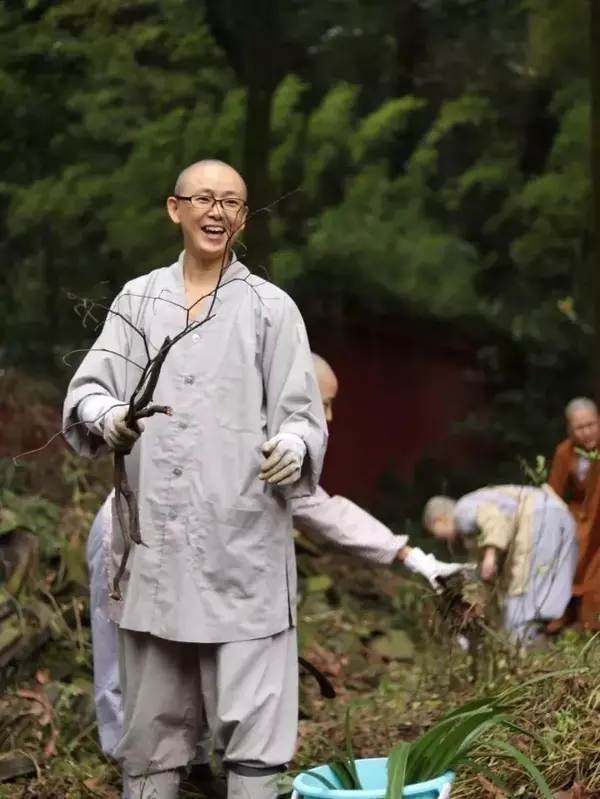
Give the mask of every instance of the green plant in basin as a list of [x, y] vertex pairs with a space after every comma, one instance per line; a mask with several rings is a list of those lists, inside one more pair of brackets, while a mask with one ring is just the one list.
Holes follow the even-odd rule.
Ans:
[[[485, 759], [512, 758], [529, 776], [545, 799], [552, 799], [553, 795], [544, 777], [529, 756], [499, 734], [503, 732], [529, 737], [545, 748], [545, 744], [532, 732], [517, 724], [515, 718], [515, 695], [528, 685], [566, 674], [562, 671], [538, 676], [513, 689], [494, 695], [470, 701], [449, 712], [415, 741], [398, 743], [388, 756], [386, 799], [401, 799], [405, 786], [418, 784], [433, 780], [450, 771], [465, 767], [483, 775], [509, 795], [510, 791], [500, 778], [480, 761]], [[350, 714], [347, 710], [345, 720], [345, 753], [334, 747], [335, 758], [329, 765], [336, 782], [314, 772], [310, 775], [332, 790], [363, 791], [351, 741]]]

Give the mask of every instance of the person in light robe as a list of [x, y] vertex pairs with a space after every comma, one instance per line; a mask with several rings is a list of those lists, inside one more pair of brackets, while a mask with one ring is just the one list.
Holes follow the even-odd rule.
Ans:
[[[445, 564], [415, 548], [410, 547], [406, 536], [395, 535], [385, 526], [353, 502], [341, 496], [329, 496], [320, 485], [313, 496], [291, 500], [294, 527], [313, 541], [329, 543], [340, 549], [361, 557], [370, 563], [386, 566], [399, 561], [414, 573], [422, 575], [435, 590], [439, 588], [438, 578], [451, 575], [465, 568], [465, 564]], [[113, 525], [110, 509], [112, 494], [107, 499], [95, 518], [88, 540], [88, 563], [90, 575], [92, 633], [96, 711], [102, 748], [107, 755], [112, 757], [122, 734], [123, 715], [117, 658], [117, 629], [108, 616], [108, 597], [111, 572], [110, 556]], [[312, 354], [326, 421], [329, 425], [333, 419], [333, 404], [338, 392], [338, 380], [330, 365], [320, 356]], [[208, 765], [212, 739], [207, 724], [201, 724], [194, 767], [196, 780], [211, 785], [211, 773]]]
[[504, 624], [511, 641], [523, 648], [544, 648], [548, 644], [543, 628], [547, 621], [561, 616], [569, 601], [577, 554], [576, 528], [575, 521], [567, 506], [548, 484], [541, 487], [506, 485], [485, 487], [468, 494], [457, 501], [445, 496], [432, 497], [426, 504], [423, 515], [423, 526], [439, 540], [454, 541], [459, 537], [476, 536], [481, 559], [481, 577], [488, 582], [497, 582], [503, 597]]
[[555, 633], [571, 623], [579, 630], [600, 630], [600, 422], [596, 403], [584, 397], [573, 399], [565, 409], [568, 437], [558, 445], [554, 454], [548, 483], [567, 503], [577, 523], [578, 545], [578, 559], [572, 592], [573, 596], [565, 613], [548, 625], [548, 632]]
[[[327, 429], [303, 319], [291, 297], [267, 280], [252, 275], [231, 249], [247, 218], [246, 185], [235, 169], [219, 161], [201, 161], [183, 171], [166, 203], [170, 218], [182, 231], [184, 248], [177, 262], [129, 281], [115, 299], [100, 334], [70, 381], [63, 407], [63, 435], [80, 456], [94, 457], [111, 450], [124, 452], [128, 482], [137, 499], [143, 545], [133, 545], [122, 583], [123, 600], [109, 599], [109, 614], [118, 625], [119, 680], [123, 695], [123, 734], [114, 750], [131, 799], [177, 799], [181, 780], [196, 752], [198, 727], [203, 716], [221, 746], [229, 799], [276, 799], [273, 776], [285, 769], [295, 750], [298, 701], [296, 614], [296, 571], [290, 502], [317, 490], [327, 443]], [[128, 429], [127, 408], [150, 356], [183, 331], [187, 331], [167, 353], [152, 402], [173, 408], [173, 415], [159, 414], [145, 420], [141, 432]], [[111, 570], [116, 568], [123, 551], [122, 537], [111, 536]]]

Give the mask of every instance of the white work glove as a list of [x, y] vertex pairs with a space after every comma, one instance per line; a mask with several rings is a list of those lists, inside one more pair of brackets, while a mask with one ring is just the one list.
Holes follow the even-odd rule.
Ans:
[[434, 590], [439, 594], [443, 589], [437, 579], [451, 576], [462, 571], [471, 571], [476, 568], [476, 564], [452, 563], [446, 563], [438, 561], [433, 554], [426, 554], [419, 548], [412, 548], [407, 556], [403, 561], [404, 565], [412, 572], [420, 575], [426, 579]]
[[[128, 427], [125, 422], [125, 418], [129, 410], [128, 406], [118, 406], [111, 409], [105, 414], [102, 425], [103, 438], [110, 449], [120, 451], [124, 450], [127, 451], [131, 449], [139, 437], [140, 433], [135, 432]], [[138, 421], [139, 430], [143, 432], [144, 426], [142, 422]]]
[[301, 475], [302, 466], [306, 452], [306, 446], [304, 442], [298, 435], [282, 433], [272, 438], [263, 446], [262, 451], [265, 458], [261, 467], [260, 478], [273, 485], [281, 486], [290, 485], [298, 481]]

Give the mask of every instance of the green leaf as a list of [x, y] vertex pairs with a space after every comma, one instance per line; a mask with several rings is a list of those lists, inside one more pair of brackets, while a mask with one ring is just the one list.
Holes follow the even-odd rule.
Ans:
[[482, 734], [491, 726], [495, 725], [498, 714], [495, 709], [484, 708], [467, 715], [444, 720], [433, 727], [420, 739], [413, 744], [413, 752], [414, 760], [410, 762], [409, 777], [411, 782], [422, 782], [436, 777], [453, 767], [459, 754], [466, 754], [468, 747], [472, 747]]
[[466, 715], [474, 711], [479, 710], [492, 705], [498, 710], [509, 710], [511, 706], [500, 703], [498, 695], [492, 695], [490, 696], [478, 698], [465, 703], [457, 708], [450, 711], [442, 717], [442, 721], [447, 719], [454, 718], [458, 716]]
[[369, 148], [376, 144], [393, 141], [400, 131], [405, 129], [413, 112], [422, 108], [427, 104], [426, 99], [409, 96], [390, 99], [369, 115], [361, 119], [352, 137], [351, 146], [353, 161], [357, 163], [367, 155]]
[[326, 575], [316, 575], [309, 577], [306, 581], [306, 589], [308, 593], [322, 593], [328, 590], [332, 584], [332, 579]]
[[343, 788], [346, 790], [352, 790], [356, 788], [354, 776], [345, 759], [331, 763], [329, 767], [334, 772]]
[[375, 637], [371, 643], [371, 647], [376, 650], [379, 654], [389, 659], [409, 661], [414, 659], [414, 645], [409, 636], [404, 630], [396, 629], [392, 629], [387, 634]]
[[0, 535], [2, 535], [12, 531], [19, 526], [19, 520], [17, 514], [13, 511], [6, 508], [0, 508]]
[[530, 686], [547, 680], [586, 673], [588, 669], [584, 667], [579, 668], [568, 669], [541, 674], [527, 680], [510, 689], [503, 692], [496, 697], [497, 701], [503, 700], [516, 694], [521, 694], [524, 689]]
[[406, 782], [407, 770], [412, 744], [408, 742], [402, 742], [393, 748], [388, 758], [387, 769], [388, 774], [387, 776], [386, 799], [402, 799], [403, 792]]
[[545, 779], [539, 770], [531, 760], [513, 745], [505, 741], [495, 739], [489, 742], [489, 746], [495, 750], [498, 749], [504, 752], [515, 760], [526, 770], [541, 792], [545, 799], [553, 799], [553, 795]]
[[362, 790], [362, 786], [359, 778], [354, 755], [351, 736], [350, 709], [347, 707], [345, 717], [345, 737], [346, 749], [348, 760], [348, 766], [353, 776], [356, 789]]
[[436, 747], [431, 748], [428, 759], [424, 763], [424, 771], [415, 777], [414, 781], [418, 782], [437, 777], [455, 766], [457, 760], [462, 755], [467, 754], [480, 743], [482, 736], [491, 728], [498, 724], [497, 713], [493, 710], [483, 712], [469, 716], [458, 722], [443, 738]]

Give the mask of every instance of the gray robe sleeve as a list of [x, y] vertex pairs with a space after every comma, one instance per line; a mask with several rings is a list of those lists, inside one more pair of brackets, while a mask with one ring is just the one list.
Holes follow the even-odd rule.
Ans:
[[305, 326], [298, 308], [286, 294], [274, 305], [272, 317], [268, 323], [263, 346], [263, 378], [266, 397], [267, 425], [269, 438], [281, 433], [291, 433], [300, 437], [305, 443], [307, 450], [300, 479], [295, 484], [278, 489], [290, 500], [313, 494], [318, 487], [328, 440], [327, 426]]
[[[99, 337], [84, 358], [70, 382], [63, 407], [63, 435], [68, 444], [80, 455], [87, 457], [95, 457], [108, 450], [100, 434], [97, 425], [83, 423], [93, 423], [97, 417], [110, 408], [128, 401], [125, 395], [128, 368], [136, 368], [136, 372], [140, 374], [140, 369], [129, 364], [132, 336], [138, 334], [124, 319], [132, 320], [132, 304], [128, 283], [111, 305]], [[93, 396], [96, 402], [87, 404], [95, 406], [94, 419], [81, 418], [81, 402]]]
[[96, 516], [90, 531], [87, 546], [87, 554], [90, 582], [90, 610], [94, 675], [94, 696], [99, 736], [103, 752], [112, 758], [115, 749], [123, 733], [123, 711], [118, 669], [117, 634], [117, 625], [109, 619], [108, 577], [105, 559], [105, 551], [107, 543], [104, 539], [107, 529], [107, 522], [111, 512], [110, 504], [113, 496], [112, 491]]
[[382, 565], [390, 565], [397, 557], [398, 553], [408, 542], [408, 536], [395, 534], [367, 512], [346, 498], [338, 496], [329, 496], [320, 486], [313, 496], [292, 501], [293, 525], [310, 538], [314, 534], [351, 553], [375, 564]]

